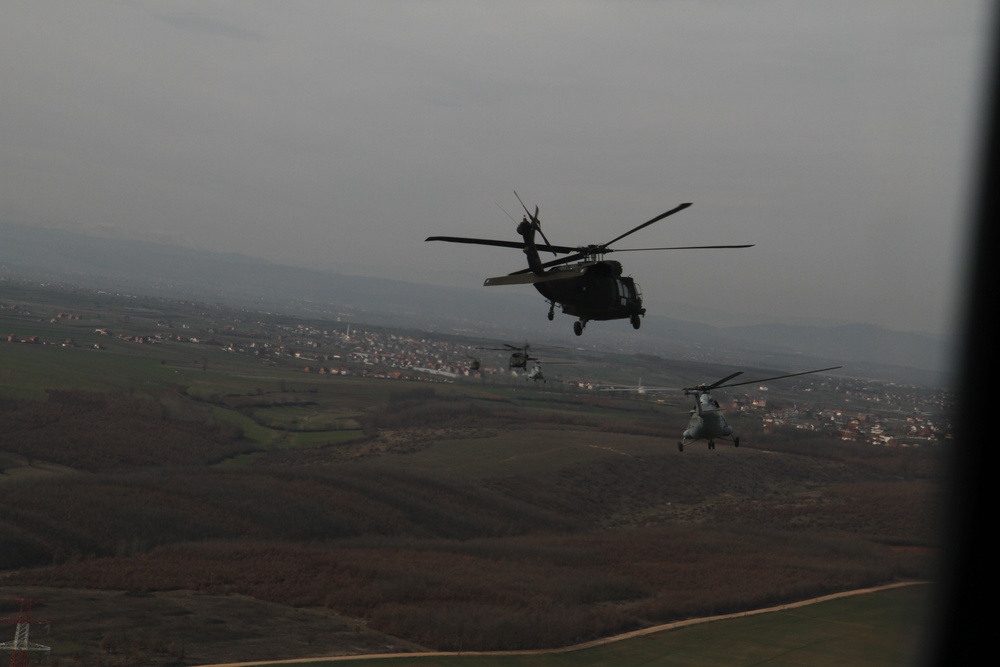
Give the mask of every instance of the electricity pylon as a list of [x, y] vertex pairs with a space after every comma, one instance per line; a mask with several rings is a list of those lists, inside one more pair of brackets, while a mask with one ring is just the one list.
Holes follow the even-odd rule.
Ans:
[[0, 618], [0, 621], [12, 624], [16, 626], [14, 641], [0, 643], [0, 651], [11, 651], [10, 667], [27, 667], [28, 656], [33, 652], [49, 652], [50, 647], [29, 641], [29, 632], [31, 621], [31, 608], [34, 601], [26, 598], [16, 600], [20, 603], [20, 612], [16, 618]]

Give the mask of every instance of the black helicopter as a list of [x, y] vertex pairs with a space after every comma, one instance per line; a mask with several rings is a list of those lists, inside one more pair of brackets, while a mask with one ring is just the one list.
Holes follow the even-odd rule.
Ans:
[[504, 343], [504, 347], [499, 348], [493, 347], [482, 347], [478, 349], [486, 350], [509, 351], [510, 355], [508, 363], [509, 368], [513, 369], [515, 368], [526, 369], [528, 361], [538, 361], [536, 357], [531, 356], [528, 343], [521, 347], [518, 347], [510, 344]]
[[[424, 240], [496, 246], [521, 249], [527, 257], [529, 267], [504, 276], [485, 279], [484, 286], [532, 284], [549, 304], [548, 319], [553, 320], [555, 306], [559, 305], [563, 313], [577, 317], [573, 332], [580, 336], [589, 320], [629, 319], [634, 329], [639, 329], [645, 310], [639, 285], [629, 276], [622, 276], [622, 266], [618, 261], [604, 259], [604, 255], [614, 252], [654, 250], [745, 248], [753, 245], [726, 245], [612, 249], [612, 244], [693, 204], [685, 203], [663, 213], [603, 244], [574, 247], [552, 245], [541, 231], [537, 205], [532, 215], [515, 191], [516, 196], [526, 213], [516, 229], [522, 238], [522, 242], [447, 236], [431, 236]], [[539, 257], [539, 251], [568, 256], [544, 262]], [[535, 242], [536, 231], [546, 243], [540, 245]]]
[[[530, 351], [530, 345], [527, 343], [520, 347], [505, 343], [503, 347], [482, 347], [478, 349], [510, 352], [510, 356], [508, 360], [508, 367], [512, 372], [516, 373], [516, 369], [521, 369], [525, 371], [524, 378], [537, 381], [540, 380], [544, 382], [546, 380], [541, 368], [542, 360], [538, 357], [533, 355]], [[546, 363], [553, 364], [564, 364], [575, 363], [571, 361], [553, 361]], [[528, 362], [533, 362], [531, 369], [528, 369]]]

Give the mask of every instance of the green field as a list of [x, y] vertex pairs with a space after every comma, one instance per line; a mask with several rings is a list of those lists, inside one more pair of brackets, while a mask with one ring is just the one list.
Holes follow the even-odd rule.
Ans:
[[[777, 667], [808, 665], [812, 667], [894, 667], [918, 664], [921, 632], [929, 602], [929, 586], [916, 585], [890, 589], [738, 618], [701, 622], [590, 647], [528, 655], [446, 655], [323, 660], [307, 663], [315, 667], [349, 664], [376, 667], [609, 667], [640, 665], [647, 667], [736, 667], [740, 666]], [[258, 663], [262, 665], [276, 665], [281, 663]]]

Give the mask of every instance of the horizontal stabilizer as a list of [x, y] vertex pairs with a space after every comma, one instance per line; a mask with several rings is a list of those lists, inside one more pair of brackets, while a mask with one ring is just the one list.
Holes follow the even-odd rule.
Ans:
[[563, 267], [542, 274], [538, 274], [527, 272], [521, 272], [493, 278], [488, 278], [484, 283], [485, 286], [495, 286], [525, 284], [534, 284], [567, 279], [579, 277], [585, 274], [587, 268], [583, 266], [575, 266], [571, 267]]

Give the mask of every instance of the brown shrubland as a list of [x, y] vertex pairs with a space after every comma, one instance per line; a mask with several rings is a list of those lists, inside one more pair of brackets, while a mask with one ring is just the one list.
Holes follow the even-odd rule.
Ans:
[[[935, 452], [859, 449], [819, 436], [784, 436], [765, 442], [773, 455], [755, 457], [749, 449], [678, 455], [667, 439], [662, 452], [566, 461], [564, 465], [515, 474], [457, 478], [371, 461], [343, 462], [332, 449], [264, 455], [240, 467], [216, 464], [256, 448], [236, 429], [209, 420], [174, 417], [156, 398], [66, 391], [50, 393], [48, 401], [4, 400], [0, 449], [29, 461], [45, 461], [73, 468], [70, 472], [7, 478], [0, 482], [0, 564], [7, 585], [53, 586], [135, 592], [183, 590], [242, 595], [295, 607], [321, 607], [364, 620], [368, 626], [430, 648], [458, 650], [554, 647], [691, 616], [733, 612], [847, 589], [928, 576], [933, 567], [938, 465]], [[392, 394], [385, 404], [358, 419], [370, 439], [382, 431], [485, 423], [495, 430], [558, 426], [596, 434], [622, 449], [616, 437], [667, 437], [653, 420], [635, 424], [563, 409], [525, 413], [500, 404], [489, 406], [421, 388]]]

